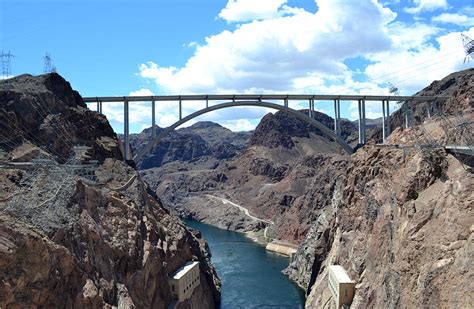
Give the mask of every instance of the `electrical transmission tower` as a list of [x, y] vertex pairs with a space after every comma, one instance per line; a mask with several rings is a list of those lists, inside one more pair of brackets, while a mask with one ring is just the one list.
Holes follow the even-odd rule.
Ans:
[[466, 55], [464, 59], [464, 63], [468, 62], [472, 54], [474, 54], [474, 40], [467, 36], [468, 35], [461, 34], [462, 41]]
[[388, 82], [389, 92], [391, 95], [398, 96], [400, 93], [399, 88], [393, 85], [392, 83]]
[[0, 54], [2, 66], [2, 73], [3, 79], [5, 79], [11, 76], [11, 58], [13, 58], [15, 56], [9, 52], [11, 51], [8, 51], [8, 53], [4, 53], [2, 49], [2, 51], [1, 54]]
[[57, 71], [56, 67], [52, 64], [52, 59], [48, 51], [44, 57], [44, 66], [43, 73], [48, 73], [57, 72]]

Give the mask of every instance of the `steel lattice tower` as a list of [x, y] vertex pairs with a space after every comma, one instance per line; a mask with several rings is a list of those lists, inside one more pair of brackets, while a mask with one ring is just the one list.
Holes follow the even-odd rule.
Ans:
[[55, 72], [57, 71], [55, 66], [52, 63], [52, 59], [48, 51], [44, 57], [44, 66], [43, 73], [48, 73]]
[[467, 36], [468, 35], [461, 34], [462, 41], [465, 51], [466, 57], [465, 55], [464, 63], [466, 63], [470, 58], [472, 53], [473, 55], [474, 51], [474, 40]]
[[4, 53], [2, 49], [2, 51], [1, 54], [0, 54], [2, 66], [2, 73], [3, 79], [7, 78], [11, 76], [11, 58], [15, 57], [14, 56], [9, 50], [8, 53]]

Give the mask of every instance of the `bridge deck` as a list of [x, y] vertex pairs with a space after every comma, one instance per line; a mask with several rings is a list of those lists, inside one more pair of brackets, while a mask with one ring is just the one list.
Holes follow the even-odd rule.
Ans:
[[84, 97], [83, 99], [85, 103], [104, 102], [121, 102], [126, 100], [130, 102], [145, 101], [196, 101], [217, 100], [222, 101], [245, 100], [321, 100], [333, 100], [352, 101], [356, 100], [377, 101], [387, 100], [390, 101], [428, 101], [439, 100], [443, 101], [449, 98], [446, 96], [394, 96], [372, 95], [320, 95], [298, 94], [237, 94], [235, 95], [172, 95], [166, 96], [162, 95], [156, 96], [114, 96], [92, 97]]

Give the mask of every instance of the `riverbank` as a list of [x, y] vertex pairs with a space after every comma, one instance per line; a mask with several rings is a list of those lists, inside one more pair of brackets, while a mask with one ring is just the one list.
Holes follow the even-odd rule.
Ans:
[[297, 245], [287, 242], [271, 238], [267, 234], [268, 228], [275, 224], [270, 220], [260, 218], [251, 214], [247, 208], [231, 201], [225, 198], [220, 197], [208, 194], [204, 195], [210, 199], [222, 202], [225, 205], [230, 205], [238, 209], [251, 219], [262, 223], [266, 225], [265, 228], [257, 230], [244, 232], [243, 234], [250, 239], [259, 244], [265, 246], [266, 250], [270, 251], [289, 257], [291, 260], [297, 250]]
[[303, 308], [305, 300], [304, 291], [281, 272], [288, 264], [288, 258], [278, 254], [267, 251], [264, 247], [248, 238], [245, 234], [221, 229], [210, 225], [190, 220], [185, 221], [187, 226], [201, 231], [202, 237], [207, 241], [212, 255], [211, 260], [222, 282], [222, 309], [239, 307], [246, 308], [278, 306], [288, 308]]

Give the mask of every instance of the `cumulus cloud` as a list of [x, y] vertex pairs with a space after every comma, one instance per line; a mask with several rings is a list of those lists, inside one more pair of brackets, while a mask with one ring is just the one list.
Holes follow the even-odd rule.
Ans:
[[468, 16], [463, 14], [453, 13], [444, 13], [439, 15], [432, 18], [432, 21], [438, 23], [453, 24], [463, 26], [474, 26], [474, 16]]
[[[442, 14], [432, 19], [437, 26], [420, 21], [410, 24], [396, 20], [397, 14], [375, 0], [350, 1], [344, 0], [315, 0], [318, 9], [315, 13], [299, 8], [288, 8], [286, 0], [264, 0], [269, 5], [260, 7], [259, 1], [230, 0], [218, 16], [230, 22], [242, 23], [233, 30], [226, 30], [206, 38], [204, 44], [195, 46], [194, 53], [182, 67], [163, 67], [152, 61], [139, 65], [139, 76], [155, 82], [160, 92], [164, 94], [249, 93], [388, 94], [387, 83], [391, 82], [400, 88], [403, 94], [412, 94], [429, 84], [434, 79], [439, 79], [452, 72], [467, 67], [461, 63], [464, 58], [459, 33], [446, 31], [442, 24], [455, 20], [452, 15], [469, 15], [464, 11], [453, 14]], [[216, 121], [234, 130], [238, 127], [249, 128], [270, 110], [261, 108], [234, 108], [221, 110], [201, 116], [198, 120]], [[177, 102], [164, 102], [157, 110], [157, 118], [161, 126], [170, 125], [178, 119]], [[446, 0], [413, 0], [414, 7], [408, 8], [411, 13], [416, 13], [449, 7]], [[381, 105], [377, 102], [367, 104], [367, 116], [376, 118], [381, 116]], [[355, 72], [346, 64], [346, 60], [358, 58], [368, 62]], [[183, 109], [186, 115], [203, 107], [204, 102], [186, 102]], [[353, 118], [357, 116], [357, 104], [347, 102], [345, 115]], [[332, 102], [318, 102], [317, 107], [324, 111], [332, 111]], [[307, 108], [307, 102], [291, 102], [292, 108]], [[472, 27], [467, 33], [472, 36]]]
[[437, 9], [447, 9], [448, 5], [447, 0], [412, 0], [415, 5], [414, 7], [410, 7], [406, 8], [405, 9], [406, 12], [412, 14], [417, 14], [423, 11], [433, 11]]
[[[455, 71], [469, 68], [469, 63], [463, 64], [464, 55], [460, 32], [452, 32], [447, 34], [438, 36], [436, 39], [437, 47], [433, 44], [428, 43], [426, 39], [418, 38], [420, 46], [408, 48], [402, 43], [389, 51], [372, 55], [371, 58], [377, 62], [367, 66], [365, 73], [367, 76], [374, 79], [379, 78], [379, 82], [390, 82], [400, 88], [403, 94], [412, 94], [426, 86], [435, 79], [440, 79], [449, 74]], [[410, 33], [416, 37], [418, 27], [407, 28], [404, 32], [406, 36], [411, 37]], [[474, 28], [464, 32], [470, 35], [474, 35]]]
[[324, 78], [329, 75], [342, 75], [347, 69], [343, 61], [347, 58], [370, 52], [379, 52], [390, 49], [392, 43], [384, 27], [396, 17], [395, 13], [371, 0], [352, 2], [341, 0], [317, 0], [318, 11], [314, 13], [301, 10], [294, 15], [246, 23], [231, 32], [227, 30], [206, 38], [204, 45], [197, 47], [195, 53], [182, 68], [170, 67], [161, 67], [152, 61], [140, 65], [140, 76], [155, 80], [159, 88], [169, 93], [226, 93], [285, 92], [290, 91], [301, 92], [308, 82], [304, 78]]
[[287, 3], [287, 0], [229, 0], [225, 8], [221, 10], [218, 16], [228, 22], [243, 22], [253, 20], [259, 20], [273, 18], [281, 16], [285, 11], [281, 9], [283, 4]]

